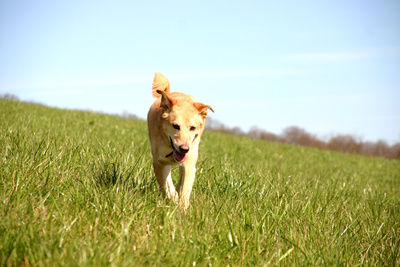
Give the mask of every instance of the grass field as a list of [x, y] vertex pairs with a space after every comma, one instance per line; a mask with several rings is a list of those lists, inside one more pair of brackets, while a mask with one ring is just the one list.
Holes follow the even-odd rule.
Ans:
[[181, 212], [178, 206], [165, 200], [159, 192], [152, 170], [146, 122], [87, 112], [62, 110], [26, 103], [0, 100], [0, 265], [5, 266], [215, 266], [257, 266], [272, 265], [309, 266], [334, 265], [400, 266], [400, 161], [351, 155], [268, 142], [206, 131], [202, 138], [196, 180], [191, 199], [191, 205], [187, 212]]

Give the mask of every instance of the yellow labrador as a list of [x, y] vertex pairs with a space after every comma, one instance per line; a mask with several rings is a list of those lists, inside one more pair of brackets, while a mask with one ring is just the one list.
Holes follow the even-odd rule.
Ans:
[[[170, 91], [170, 84], [167, 78], [161, 73], [155, 73], [152, 89], [152, 96], [157, 98], [150, 108], [147, 119], [154, 171], [159, 185], [162, 191], [166, 194], [168, 198], [180, 204], [181, 208], [188, 209], [190, 196], [195, 178], [196, 164], [198, 157], [198, 149], [201, 136], [203, 132], [207, 115], [207, 109], [213, 110], [211, 106], [200, 103], [192, 96], [181, 93]], [[176, 191], [171, 176], [171, 167], [179, 165], [180, 180]]]

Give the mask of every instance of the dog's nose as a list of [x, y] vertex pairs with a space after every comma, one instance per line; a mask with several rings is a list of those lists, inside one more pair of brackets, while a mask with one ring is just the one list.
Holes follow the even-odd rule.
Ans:
[[189, 146], [187, 145], [183, 145], [179, 146], [180, 151], [183, 153], [188, 153], [189, 149]]

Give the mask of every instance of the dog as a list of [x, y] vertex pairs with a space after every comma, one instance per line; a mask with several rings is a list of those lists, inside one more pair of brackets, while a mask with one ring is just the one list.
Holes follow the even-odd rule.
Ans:
[[[208, 110], [214, 111], [212, 107], [199, 102], [192, 96], [183, 93], [175, 92], [171, 92], [169, 80], [162, 73], [155, 73], [152, 88], [152, 96], [157, 98], [151, 106], [148, 113], [147, 122], [155, 175], [160, 188], [168, 198], [179, 204], [181, 208], [185, 210], [189, 207], [190, 196], [195, 179], [196, 165], [200, 140], [204, 129]], [[173, 183], [171, 175], [171, 167], [179, 165], [179, 171], [180, 179], [176, 190]]]

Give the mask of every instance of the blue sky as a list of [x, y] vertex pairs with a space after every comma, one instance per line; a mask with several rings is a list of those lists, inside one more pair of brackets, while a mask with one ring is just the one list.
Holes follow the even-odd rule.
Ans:
[[130, 112], [145, 118], [151, 102], [151, 85], [154, 72], [162, 72], [169, 78], [172, 90], [192, 94], [200, 101], [213, 106], [215, 113], [209, 116], [229, 126], [239, 126], [246, 131], [253, 126], [278, 134], [286, 127], [296, 125], [322, 138], [338, 133], [355, 135], [371, 141], [383, 139], [391, 143], [400, 141], [400, 1], [296, 1], [202, 1], [32, 1], [6, 0], [0, 2], [0, 93], [13, 93], [23, 100], [31, 100], [51, 106], [116, 113]]

